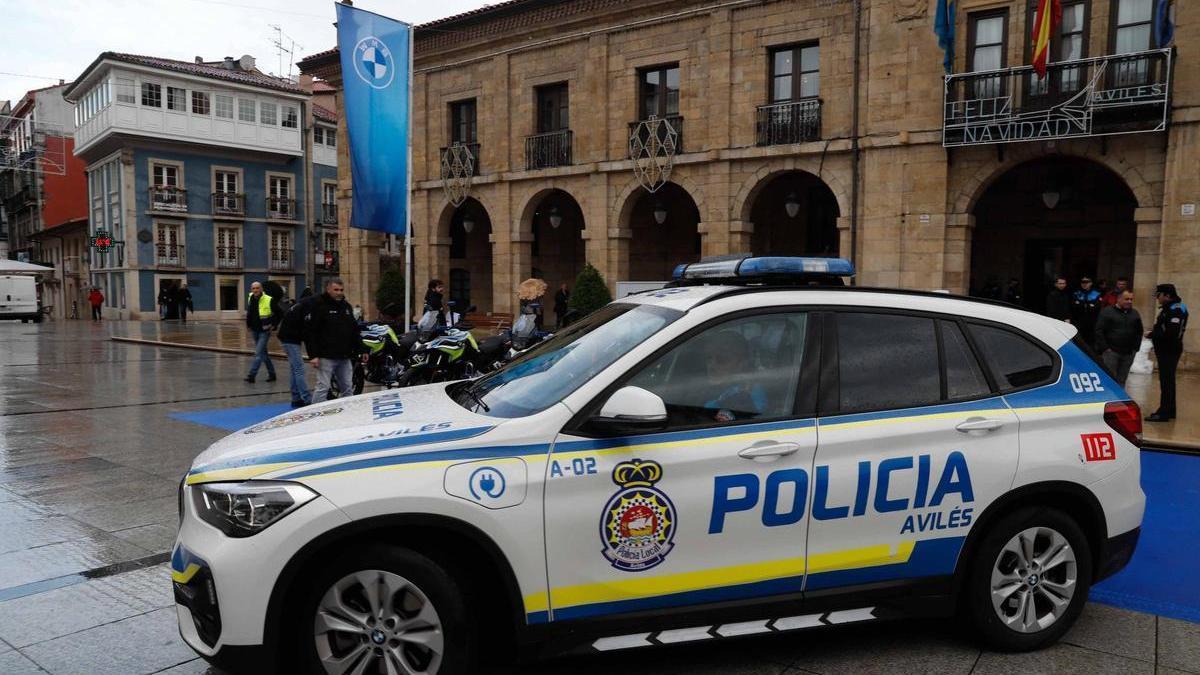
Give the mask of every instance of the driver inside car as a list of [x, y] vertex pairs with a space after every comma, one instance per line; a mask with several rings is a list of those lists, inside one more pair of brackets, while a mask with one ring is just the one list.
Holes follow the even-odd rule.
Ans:
[[723, 331], [713, 336], [706, 346], [705, 361], [709, 381], [713, 391], [720, 392], [705, 403], [705, 408], [714, 412], [713, 419], [719, 422], [730, 422], [739, 419], [751, 419], [761, 416], [767, 407], [766, 391], [755, 375], [751, 362], [749, 344], [740, 334], [732, 331]]

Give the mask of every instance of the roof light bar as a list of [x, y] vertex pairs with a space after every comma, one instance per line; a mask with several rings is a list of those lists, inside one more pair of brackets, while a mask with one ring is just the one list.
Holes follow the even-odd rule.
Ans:
[[802, 280], [807, 278], [850, 277], [855, 275], [854, 265], [848, 260], [843, 258], [804, 257], [755, 257], [745, 256], [727, 257], [707, 258], [696, 263], [680, 265], [675, 268], [673, 275], [675, 281], [720, 279], [743, 280], [762, 278], [782, 279], [790, 277]]

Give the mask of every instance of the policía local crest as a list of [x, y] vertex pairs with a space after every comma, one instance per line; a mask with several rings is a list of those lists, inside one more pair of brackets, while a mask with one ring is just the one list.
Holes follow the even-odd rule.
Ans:
[[275, 418], [248, 428], [243, 432], [246, 434], [253, 434], [268, 431], [303, 422], [315, 418], [337, 414], [342, 412], [343, 408], [339, 407], [335, 407], [317, 411], [310, 411], [294, 413], [286, 416]]
[[600, 535], [604, 545], [603, 554], [617, 570], [640, 571], [652, 568], [662, 562], [673, 547], [673, 539], [676, 527], [674, 507], [667, 495], [653, 485], [662, 479], [663, 469], [657, 462], [634, 459], [620, 463], [613, 469], [612, 480], [621, 488], [606, 504], [601, 520]]

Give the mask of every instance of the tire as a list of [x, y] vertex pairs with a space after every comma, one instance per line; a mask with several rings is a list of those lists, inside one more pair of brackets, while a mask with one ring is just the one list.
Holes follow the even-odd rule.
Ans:
[[[1092, 555], [1088, 541], [1079, 525], [1067, 513], [1051, 508], [1023, 508], [1002, 518], [987, 532], [972, 561], [965, 591], [969, 619], [987, 647], [1000, 651], [1028, 651], [1038, 649], [1057, 641], [1075, 622], [1086, 602], [1092, 577]], [[1029, 565], [1026, 551], [1032, 548], [1034, 565]]]
[[365, 384], [365, 379], [364, 366], [360, 363], [356, 363], [353, 370], [352, 383], [353, 394], [357, 395], [363, 392]]
[[[404, 659], [409, 669], [395, 668], [399, 672], [414, 672], [432, 675], [467, 675], [475, 672], [477, 636], [469, 615], [465, 594], [453, 575], [434, 560], [416, 551], [398, 547], [372, 546], [359, 551], [347, 553], [317, 573], [290, 628], [291, 643], [297, 646], [298, 671], [312, 675], [327, 675], [326, 662], [353, 659], [351, 666], [365, 658], [374, 659], [365, 672], [391, 672], [382, 659]], [[391, 604], [370, 601], [366, 586], [377, 581], [375, 598], [391, 600]], [[411, 630], [402, 629], [406, 622]]]

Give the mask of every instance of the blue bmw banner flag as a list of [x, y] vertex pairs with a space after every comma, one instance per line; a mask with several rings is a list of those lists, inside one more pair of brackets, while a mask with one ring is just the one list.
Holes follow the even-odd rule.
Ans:
[[410, 127], [411, 25], [337, 2], [337, 31], [342, 71], [344, 106], [350, 143], [349, 151], [353, 184], [351, 227], [405, 235], [408, 224]]

